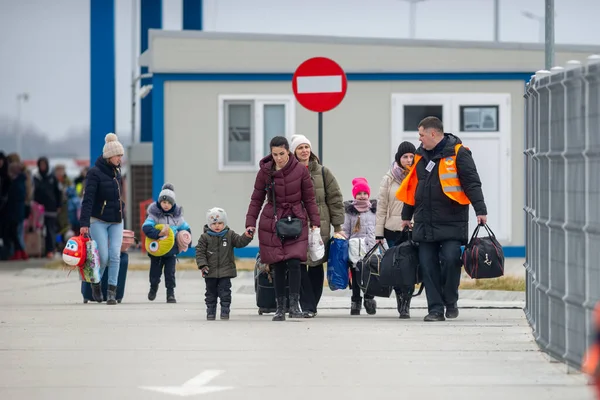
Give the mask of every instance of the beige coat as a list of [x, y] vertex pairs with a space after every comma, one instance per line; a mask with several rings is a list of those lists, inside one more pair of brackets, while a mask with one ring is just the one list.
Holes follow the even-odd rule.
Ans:
[[375, 233], [377, 237], [384, 237], [384, 229], [387, 229], [391, 231], [400, 231], [402, 219], [401, 216], [403, 206], [403, 202], [399, 201], [395, 196], [397, 191], [400, 186], [400, 182], [393, 176], [391, 170], [386, 173], [381, 181], [380, 185], [377, 210], [376, 215], [376, 226]]

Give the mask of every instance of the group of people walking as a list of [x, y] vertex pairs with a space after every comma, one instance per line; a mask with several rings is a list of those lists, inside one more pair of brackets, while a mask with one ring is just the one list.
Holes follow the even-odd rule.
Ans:
[[[412, 240], [419, 243], [419, 257], [428, 303], [428, 313], [424, 321], [438, 321], [458, 317], [458, 290], [461, 266], [460, 247], [468, 242], [469, 203], [474, 206], [479, 223], [485, 223], [487, 214], [479, 177], [471, 153], [454, 134], [444, 133], [442, 121], [435, 117], [427, 117], [420, 122], [418, 127], [421, 146], [417, 149], [409, 142], [400, 143], [390, 170], [382, 178], [378, 200], [370, 199], [371, 191], [368, 182], [363, 178], [353, 179], [353, 200], [344, 203], [339, 186], [332, 172], [323, 166], [311, 150], [311, 142], [303, 135], [293, 135], [290, 145], [285, 137], [274, 137], [270, 144], [271, 153], [261, 160], [246, 218], [247, 232], [254, 232], [258, 223], [259, 249], [262, 263], [272, 265], [277, 307], [273, 320], [285, 320], [285, 298], [286, 276], [289, 287], [289, 317], [315, 317], [323, 288], [323, 260], [308, 261], [308, 230], [320, 227], [324, 243], [329, 241], [331, 225], [336, 233], [348, 238], [364, 238], [367, 247], [386, 241], [390, 248], [408, 239], [407, 230], [412, 229]], [[394, 287], [400, 318], [408, 318], [413, 287]], [[360, 314], [362, 300], [355, 267], [351, 264], [352, 282], [351, 315]], [[288, 236], [281, 234], [284, 228], [280, 222], [299, 220], [300, 231]], [[368, 314], [376, 314], [376, 301], [366, 294], [363, 305]]]
[[[454, 134], [444, 133], [442, 121], [435, 117], [427, 117], [418, 124], [420, 145], [418, 149], [410, 142], [400, 143], [390, 168], [381, 180], [377, 199], [371, 198], [371, 188], [366, 178], [358, 177], [351, 182], [353, 199], [345, 202], [338, 183], [332, 171], [323, 165], [312, 151], [311, 142], [303, 135], [293, 135], [290, 142], [283, 136], [274, 137], [270, 143], [270, 153], [260, 161], [246, 217], [244, 234], [238, 234], [229, 228], [226, 211], [216, 206], [206, 213], [206, 224], [196, 246], [196, 262], [206, 282], [207, 320], [216, 320], [218, 299], [221, 306], [220, 319], [229, 319], [231, 303], [231, 279], [237, 275], [233, 248], [248, 246], [257, 231], [261, 263], [268, 264], [273, 273], [276, 302], [274, 321], [285, 321], [287, 312], [290, 318], [311, 318], [317, 315], [324, 284], [324, 265], [328, 254], [318, 260], [310, 260], [308, 248], [309, 231], [319, 228], [324, 243], [328, 243], [331, 236], [363, 240], [367, 248], [386, 243], [389, 248], [408, 240], [410, 230], [414, 241], [419, 243], [419, 261], [429, 307], [424, 321], [438, 321], [458, 317], [458, 291], [461, 269], [461, 246], [468, 242], [469, 203], [473, 205], [479, 223], [485, 223], [487, 213], [479, 177], [471, 153]], [[124, 149], [114, 134], [108, 134], [102, 155], [88, 172], [81, 214], [81, 234], [89, 234], [98, 242], [102, 274], [108, 266], [108, 304], [114, 304], [123, 227], [123, 204], [120, 191], [121, 179], [119, 168]], [[157, 240], [167, 238], [168, 229], [156, 227], [158, 222], [192, 234], [190, 228], [183, 218], [183, 209], [177, 206], [172, 185], [165, 184], [157, 202], [149, 207], [149, 217], [144, 224], [144, 231]], [[177, 242], [171, 254], [151, 262], [149, 300], [154, 300], [163, 268], [167, 285], [167, 302], [174, 302], [175, 272], [175, 257], [188, 246]], [[350, 263], [352, 290], [350, 315], [359, 315], [363, 306], [368, 314], [376, 314], [377, 305], [373, 297], [365, 294], [362, 299], [355, 264]], [[409, 318], [413, 287], [394, 287], [399, 317]], [[92, 285], [94, 298], [102, 299], [99, 285]]]

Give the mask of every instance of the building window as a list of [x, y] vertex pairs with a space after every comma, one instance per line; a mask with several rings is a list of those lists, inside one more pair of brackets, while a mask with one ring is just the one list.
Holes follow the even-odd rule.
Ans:
[[283, 136], [290, 137], [295, 126], [294, 96], [234, 95], [219, 96], [219, 171], [254, 171], [258, 169], [259, 161], [270, 152], [269, 144], [271, 139], [276, 136]]
[[499, 107], [496, 105], [470, 105], [468, 106], [460, 106], [460, 130], [463, 132], [494, 132], [499, 131], [498, 121]]
[[404, 131], [418, 131], [418, 126], [421, 120], [429, 116], [433, 116], [438, 118], [443, 121], [443, 105], [404, 105]]

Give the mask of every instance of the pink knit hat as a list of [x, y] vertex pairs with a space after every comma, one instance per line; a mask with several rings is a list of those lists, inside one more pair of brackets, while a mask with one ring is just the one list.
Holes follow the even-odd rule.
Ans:
[[361, 177], [359, 177], [352, 180], [352, 186], [353, 184], [352, 193], [353, 197], [356, 198], [357, 194], [361, 192], [366, 192], [370, 198], [370, 188], [368, 182], [365, 178]]
[[184, 230], [182, 230], [178, 232], [176, 236], [176, 240], [178, 248], [181, 252], [188, 250], [189, 246], [191, 242], [191, 235], [188, 231]]

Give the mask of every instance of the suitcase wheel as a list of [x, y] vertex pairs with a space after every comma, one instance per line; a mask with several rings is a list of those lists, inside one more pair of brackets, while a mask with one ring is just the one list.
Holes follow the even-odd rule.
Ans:
[[84, 299], [83, 302], [85, 304], [89, 303], [88, 302], [88, 299]]

